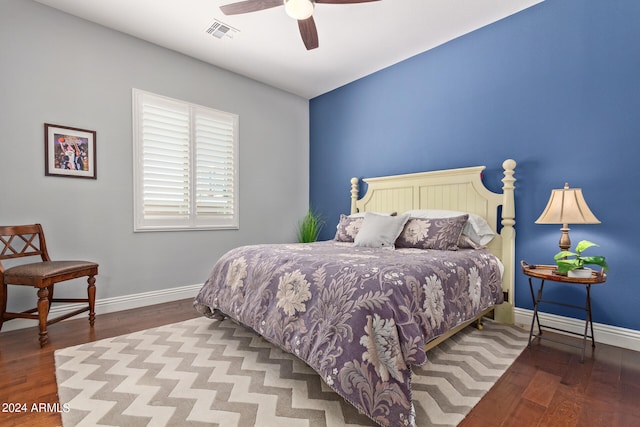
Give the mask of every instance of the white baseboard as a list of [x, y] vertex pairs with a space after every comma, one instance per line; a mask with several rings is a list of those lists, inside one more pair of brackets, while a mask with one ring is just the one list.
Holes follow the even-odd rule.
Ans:
[[[202, 286], [202, 284], [197, 284], [173, 288], [160, 290], [96, 300], [95, 310], [97, 314], [102, 314], [126, 310], [140, 307], [164, 303], [189, 298], [194, 298]], [[26, 319], [14, 319], [3, 324], [2, 332], [38, 326], [37, 321]], [[68, 304], [64, 305], [53, 305], [49, 313], [51, 318], [69, 313], [82, 306], [82, 304]], [[76, 318], [83, 316], [88, 316], [86, 312], [72, 318]]]
[[[600, 342], [605, 344], [633, 350], [640, 351], [640, 331], [594, 323], [593, 326], [596, 344]], [[542, 324], [552, 327], [571, 331], [581, 335], [584, 333], [585, 321], [583, 320], [565, 317], [547, 313], [539, 312], [539, 318]], [[533, 310], [519, 308], [515, 308], [515, 323], [523, 326], [529, 331], [533, 314]], [[556, 332], [562, 333], [558, 331], [552, 331]]]

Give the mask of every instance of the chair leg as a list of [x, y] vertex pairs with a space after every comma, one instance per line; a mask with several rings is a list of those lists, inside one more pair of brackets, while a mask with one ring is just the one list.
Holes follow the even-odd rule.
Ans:
[[95, 320], [95, 299], [96, 291], [95, 282], [96, 280], [94, 276], [90, 276], [88, 279], [88, 286], [87, 290], [88, 296], [89, 314], [89, 318], [90, 326], [93, 328]]
[[38, 301], [37, 308], [38, 306], [39, 329], [39, 336], [40, 346], [42, 347], [48, 342], [47, 323], [47, 317], [49, 310], [49, 300], [48, 296], [49, 292], [48, 288], [44, 287], [45, 288], [39, 288], [37, 293], [38, 297]]
[[7, 284], [3, 283], [0, 286], [0, 329], [1, 331], [3, 325], [4, 317], [6, 311], [7, 299]]
[[52, 306], [52, 302], [54, 294], [54, 286], [53, 284], [48, 287], [48, 299], [49, 303], [48, 306], [48, 310], [49, 312]]

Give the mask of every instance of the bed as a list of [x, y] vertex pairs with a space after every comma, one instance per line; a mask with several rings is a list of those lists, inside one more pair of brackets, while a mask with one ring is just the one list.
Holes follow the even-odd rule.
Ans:
[[426, 350], [491, 312], [497, 321], [513, 323], [515, 243], [514, 174], [516, 161], [503, 161], [502, 194], [487, 190], [482, 181], [483, 166], [363, 179], [368, 187], [363, 197], [359, 197], [360, 180], [351, 179], [351, 212], [341, 216], [334, 240], [302, 244], [269, 244], [245, 246], [228, 251], [215, 264], [210, 275], [194, 301], [195, 308], [205, 316], [220, 319], [228, 317], [246, 326], [281, 348], [297, 356], [320, 374], [326, 384], [380, 426], [416, 425], [411, 396], [411, 366], [426, 363]]

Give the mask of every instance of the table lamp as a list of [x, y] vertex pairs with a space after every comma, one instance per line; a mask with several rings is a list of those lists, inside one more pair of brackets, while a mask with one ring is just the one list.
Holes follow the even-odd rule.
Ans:
[[569, 250], [571, 244], [569, 236], [569, 224], [599, 224], [601, 223], [590, 210], [583, 196], [581, 188], [569, 188], [568, 183], [565, 183], [564, 189], [553, 189], [546, 207], [540, 216], [535, 222], [537, 224], [562, 224], [559, 246], [561, 250]]

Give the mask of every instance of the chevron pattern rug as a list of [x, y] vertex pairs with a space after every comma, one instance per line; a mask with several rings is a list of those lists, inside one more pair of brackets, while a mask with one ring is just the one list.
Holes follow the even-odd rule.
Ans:
[[[293, 356], [280, 350], [248, 330], [228, 320], [215, 321], [203, 317], [55, 351], [56, 372], [60, 403], [70, 410], [61, 413], [64, 426], [138, 426], [304, 427], [376, 426], [372, 421], [360, 414], [329, 388], [313, 370]], [[529, 333], [517, 327], [486, 321], [484, 330], [467, 328], [429, 352], [427, 364], [414, 369], [413, 392], [418, 426], [456, 426], [499, 378], [526, 346]]]

